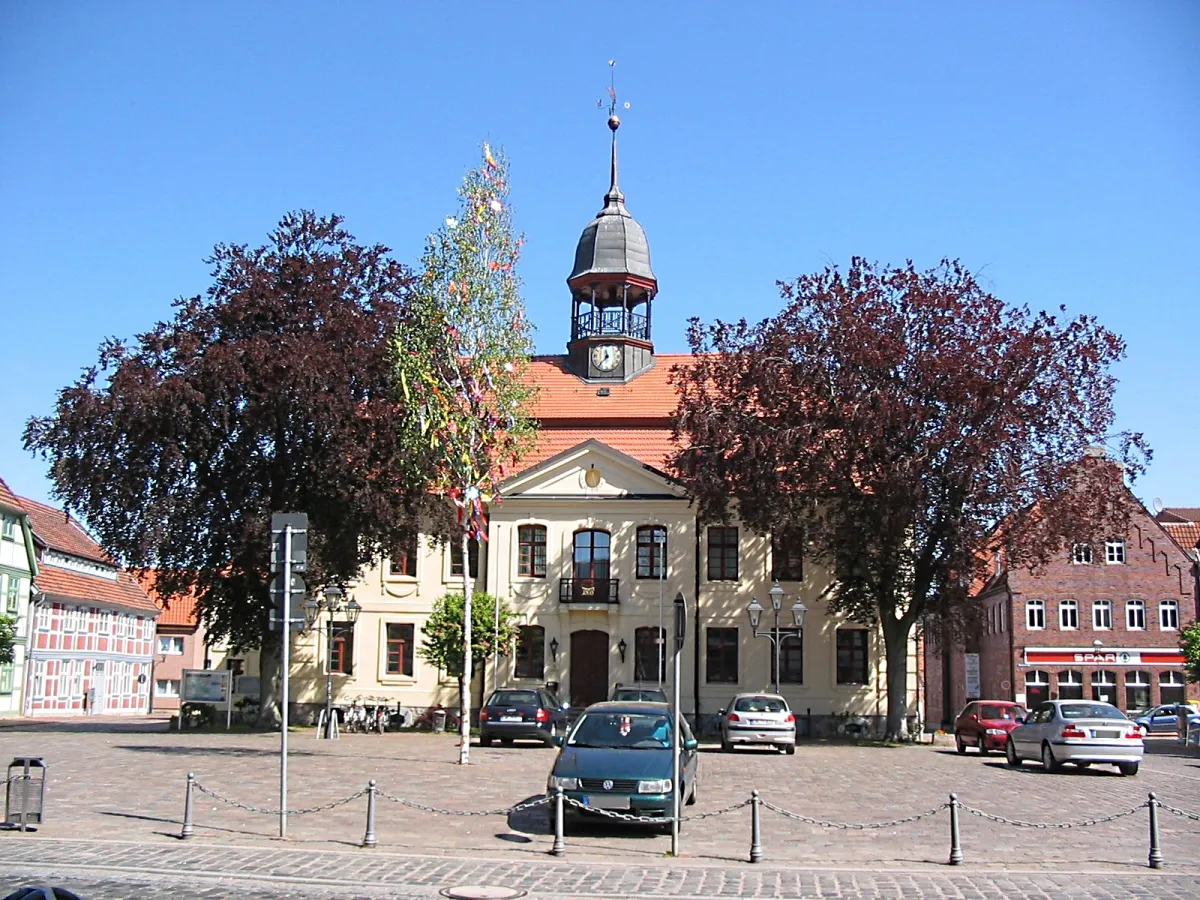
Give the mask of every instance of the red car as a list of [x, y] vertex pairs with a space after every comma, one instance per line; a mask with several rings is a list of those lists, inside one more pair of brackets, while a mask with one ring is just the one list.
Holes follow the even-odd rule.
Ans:
[[992, 750], [1003, 751], [1010, 732], [1021, 723], [1027, 712], [1022, 706], [1012, 702], [980, 700], [969, 703], [958, 716], [955, 723], [955, 740], [957, 752], [964, 755], [968, 746], [975, 746], [983, 755]]

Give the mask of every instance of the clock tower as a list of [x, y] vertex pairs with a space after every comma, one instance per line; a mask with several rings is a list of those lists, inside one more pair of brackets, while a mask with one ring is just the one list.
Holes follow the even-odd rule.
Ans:
[[576, 375], [590, 382], [627, 381], [653, 366], [654, 360], [651, 338], [651, 308], [658, 284], [651, 268], [648, 242], [643, 228], [626, 209], [618, 181], [617, 131], [621, 124], [613, 106], [607, 123], [612, 133], [610, 189], [604, 197], [605, 205], [583, 232], [577, 246], [573, 268], [567, 282], [572, 294], [571, 336], [568, 345], [568, 365]]

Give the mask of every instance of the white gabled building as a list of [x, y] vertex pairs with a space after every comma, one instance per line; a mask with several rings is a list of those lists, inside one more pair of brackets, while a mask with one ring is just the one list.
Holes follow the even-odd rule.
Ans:
[[12, 662], [0, 664], [0, 716], [19, 715], [22, 709], [22, 695], [30, 630], [30, 598], [32, 579], [37, 573], [37, 563], [31, 528], [26, 510], [4, 481], [0, 478], [0, 615], [14, 621], [15, 637]]

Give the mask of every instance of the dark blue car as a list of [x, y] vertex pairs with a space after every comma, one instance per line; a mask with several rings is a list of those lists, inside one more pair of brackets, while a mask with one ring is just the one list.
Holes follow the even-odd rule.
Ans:
[[1152, 734], [1177, 734], [1179, 729], [1178, 716], [1178, 710], [1183, 709], [1193, 729], [1200, 727], [1200, 715], [1195, 708], [1189, 705], [1167, 704], [1152, 709], [1134, 719], [1143, 735]]
[[[552, 797], [556, 788], [562, 787], [566, 796], [577, 802], [564, 805], [567, 820], [592, 810], [608, 810], [633, 815], [669, 819], [672, 814], [672, 755], [671, 751], [672, 719], [670, 707], [665, 703], [608, 701], [587, 707], [565, 738], [548, 779], [548, 792]], [[698, 770], [697, 745], [686, 720], [681, 720], [681, 796], [690, 804], [696, 800]], [[553, 825], [553, 805], [549, 816]]]
[[568, 723], [567, 709], [555, 696], [545, 689], [520, 689], [511, 688], [495, 690], [479, 712], [480, 746], [488, 747], [497, 739], [507, 745], [518, 739], [536, 740], [546, 744], [554, 744], [556, 738], [566, 731]]

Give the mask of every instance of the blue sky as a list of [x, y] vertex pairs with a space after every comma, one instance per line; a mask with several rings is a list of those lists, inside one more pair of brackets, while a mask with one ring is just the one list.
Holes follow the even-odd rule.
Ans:
[[285, 210], [302, 208], [341, 213], [360, 240], [386, 243], [403, 260], [416, 262], [427, 233], [455, 208], [454, 190], [484, 139], [504, 146], [511, 157], [517, 222], [527, 238], [521, 273], [541, 352], [562, 352], [567, 336], [569, 300], [565, 284], [579, 232], [600, 207], [607, 184], [608, 131], [597, 107], [614, 57], [623, 112], [621, 181], [629, 207], [647, 229], [661, 292], [653, 315], [657, 349], [683, 352], [686, 317], [763, 317], [779, 309], [775, 282], [853, 255], [929, 265], [958, 256], [1008, 302], [1094, 314], [1129, 341], [1117, 398], [1120, 427], [1145, 431], [1156, 457], [1136, 493], [1174, 505], [1200, 505], [1200, 400], [1194, 368], [1200, 323], [1200, 3], [646, 4], [46, 3], [14, 0], [0, 7], [0, 303], [5, 365], [0, 381], [0, 472], [18, 494], [48, 499], [45, 467], [20, 447], [25, 419], [51, 410], [56, 390], [74, 380], [106, 335], [130, 336], [169, 315], [172, 298], [204, 292], [209, 278], [203, 259], [217, 242], [259, 243]]

